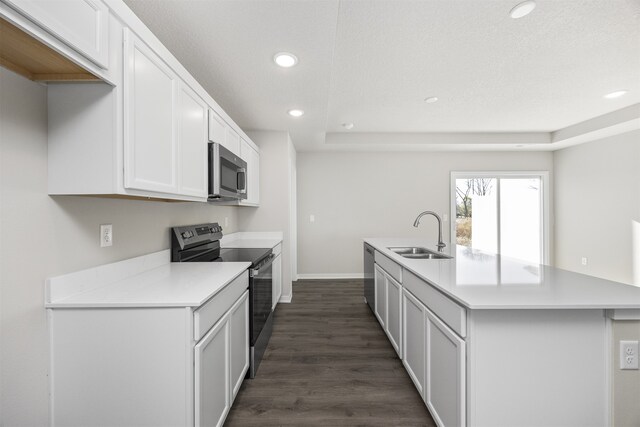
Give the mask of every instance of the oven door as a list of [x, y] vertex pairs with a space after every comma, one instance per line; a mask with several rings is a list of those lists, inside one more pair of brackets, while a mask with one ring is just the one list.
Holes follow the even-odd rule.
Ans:
[[251, 275], [249, 286], [250, 292], [250, 340], [251, 346], [254, 346], [271, 313], [272, 303], [272, 290], [273, 282], [272, 265], [274, 257], [272, 253], [269, 257], [256, 268], [250, 271]]
[[223, 146], [217, 143], [209, 143], [209, 200], [233, 200], [246, 199], [247, 195], [246, 162]]

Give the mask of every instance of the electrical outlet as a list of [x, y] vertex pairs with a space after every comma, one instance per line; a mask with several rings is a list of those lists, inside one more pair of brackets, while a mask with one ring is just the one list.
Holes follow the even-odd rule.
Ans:
[[587, 257], [582, 257], [581, 260], [582, 265], [585, 266], [588, 264], [588, 260]]
[[229, 219], [230, 218], [226, 217], [224, 219], [224, 226], [227, 227], [228, 227]]
[[443, 220], [443, 222], [447, 222], [448, 220], [448, 214], [444, 213], [442, 218]]
[[101, 225], [100, 226], [100, 245], [101, 247], [105, 247], [112, 246], [113, 242], [113, 233], [112, 224], [103, 224]]
[[637, 370], [639, 369], [638, 359], [639, 341], [620, 341], [620, 369]]
[[314, 221], [315, 223], [315, 215], [311, 214], [309, 217], [309, 222], [313, 223]]

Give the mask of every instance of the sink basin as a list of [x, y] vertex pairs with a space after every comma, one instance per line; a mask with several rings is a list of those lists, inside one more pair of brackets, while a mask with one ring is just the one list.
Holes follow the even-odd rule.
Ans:
[[422, 247], [389, 247], [388, 249], [406, 258], [415, 259], [450, 259], [454, 257], [452, 257], [442, 253], [433, 251]]

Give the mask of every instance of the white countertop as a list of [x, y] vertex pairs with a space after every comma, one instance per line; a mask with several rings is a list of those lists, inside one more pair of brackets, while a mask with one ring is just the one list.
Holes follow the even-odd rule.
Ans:
[[284, 240], [281, 232], [238, 232], [223, 236], [221, 243], [221, 248], [274, 248]]
[[640, 309], [640, 287], [609, 281], [544, 265], [533, 264], [499, 255], [483, 252], [462, 246], [447, 246], [443, 252], [454, 257], [453, 259], [435, 260], [405, 258], [389, 250], [388, 247], [417, 246], [437, 251], [436, 244], [425, 239], [405, 238], [368, 238], [364, 240], [378, 251], [432, 285], [442, 292], [466, 307], [472, 309]]
[[[158, 253], [119, 262], [47, 280], [47, 299], [45, 303], [46, 308], [93, 307], [198, 307], [216, 294], [235, 278], [248, 269], [250, 262], [198, 263], [170, 263], [168, 251]], [[153, 257], [157, 258], [155, 263], [148, 260]]]

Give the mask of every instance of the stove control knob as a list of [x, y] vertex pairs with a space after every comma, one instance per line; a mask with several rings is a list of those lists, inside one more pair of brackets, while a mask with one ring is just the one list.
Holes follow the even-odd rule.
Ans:
[[186, 239], [190, 237], [190, 233], [186, 231], [181, 234], [183, 239]]

